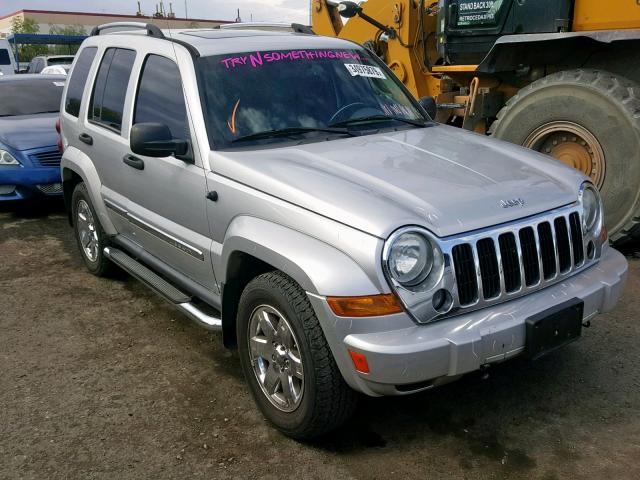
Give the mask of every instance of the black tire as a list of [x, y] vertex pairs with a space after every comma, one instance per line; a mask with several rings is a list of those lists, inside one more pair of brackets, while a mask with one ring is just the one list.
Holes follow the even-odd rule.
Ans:
[[[99, 277], [112, 276], [117, 270], [115, 265], [104, 255], [103, 251], [104, 247], [108, 245], [108, 238], [101, 226], [97, 215], [91, 201], [90, 196], [84, 183], [80, 182], [76, 186], [73, 192], [71, 204], [74, 233], [78, 247], [81, 253], [84, 262], [88, 270], [93, 274]], [[81, 243], [79, 228], [78, 213], [79, 206], [81, 202], [85, 202], [89, 209], [93, 217], [97, 242], [97, 254], [95, 259], [89, 258], [84, 249]]]
[[[258, 276], [247, 285], [241, 296], [237, 320], [237, 334], [241, 364], [253, 398], [266, 419], [285, 435], [299, 440], [310, 439], [335, 429], [349, 419], [355, 409], [358, 395], [345, 382], [336, 364], [317, 318], [304, 290], [288, 276], [281, 272], [275, 271]], [[250, 358], [248, 332], [250, 318], [255, 309], [264, 305], [271, 306], [283, 314], [291, 327], [297, 340], [304, 369], [304, 390], [298, 407], [293, 412], [283, 412], [273, 405], [259, 384]]]
[[543, 78], [520, 90], [499, 113], [489, 132], [499, 139], [522, 145], [535, 130], [550, 122], [565, 121], [577, 124], [585, 128], [595, 136], [602, 148], [606, 170], [601, 192], [606, 212], [605, 219], [612, 241], [619, 242], [640, 238], [640, 86], [632, 81], [604, 71], [583, 69], [555, 73]]

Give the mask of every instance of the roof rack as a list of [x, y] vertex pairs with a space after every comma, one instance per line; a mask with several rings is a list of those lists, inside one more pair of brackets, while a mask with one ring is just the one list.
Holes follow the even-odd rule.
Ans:
[[165, 36], [162, 32], [159, 27], [155, 25], [150, 23], [134, 22], [114, 22], [95, 26], [91, 31], [90, 36], [98, 36], [103, 31], [108, 29], [117, 28], [145, 29], [148, 36], [159, 38], [165, 38]]
[[216, 29], [225, 30], [248, 29], [264, 30], [275, 29], [281, 29], [285, 32], [285, 29], [291, 29], [292, 32], [297, 33], [313, 35], [316, 35], [310, 26], [297, 23], [273, 22], [240, 22], [236, 23], [232, 23], [222, 24], [212, 28]]

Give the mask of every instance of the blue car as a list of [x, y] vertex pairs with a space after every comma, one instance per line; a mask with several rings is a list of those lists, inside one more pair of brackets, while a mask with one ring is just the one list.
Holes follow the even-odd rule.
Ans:
[[0, 78], [0, 202], [15, 201], [62, 195], [62, 187], [60, 170], [61, 152], [58, 146], [58, 134], [55, 127], [59, 116], [60, 101], [66, 77], [55, 75], [13, 75]]

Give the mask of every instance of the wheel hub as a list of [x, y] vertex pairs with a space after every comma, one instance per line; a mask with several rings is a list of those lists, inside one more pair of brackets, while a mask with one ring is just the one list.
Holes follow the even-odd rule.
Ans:
[[550, 155], [563, 163], [580, 171], [591, 178], [595, 185], [600, 188], [604, 182], [606, 166], [604, 152], [597, 138], [586, 128], [573, 122], [558, 121], [545, 124], [534, 131], [525, 141], [523, 146]]
[[89, 206], [85, 200], [79, 200], [77, 208], [77, 216], [76, 221], [78, 237], [81, 247], [83, 253], [89, 261], [94, 262], [98, 259], [99, 241], [96, 226], [93, 215]]
[[300, 404], [304, 391], [304, 371], [298, 342], [292, 328], [284, 316], [273, 307], [266, 305], [262, 305], [254, 310], [250, 318], [248, 334], [248, 352], [255, 376], [263, 392], [270, 402], [280, 410], [286, 412], [294, 411]]

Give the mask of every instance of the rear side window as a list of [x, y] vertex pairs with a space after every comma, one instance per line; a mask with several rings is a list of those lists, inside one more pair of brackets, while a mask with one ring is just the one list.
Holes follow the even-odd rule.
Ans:
[[97, 47], [87, 47], [80, 53], [74, 69], [70, 78], [65, 101], [65, 111], [69, 114], [78, 117], [83, 93], [89, 72], [97, 51]]
[[119, 133], [121, 130], [124, 105], [128, 85], [135, 57], [135, 52], [127, 49], [109, 48], [104, 55], [97, 74], [88, 114], [88, 120]]
[[179, 69], [173, 61], [159, 55], [149, 55], [146, 60], [142, 72], [135, 107], [134, 124], [151, 122], [164, 124], [169, 127], [173, 137], [177, 139], [189, 139], [189, 131], [185, 103]]
[[11, 65], [11, 62], [8, 50], [6, 49], [0, 49], [0, 65]]

